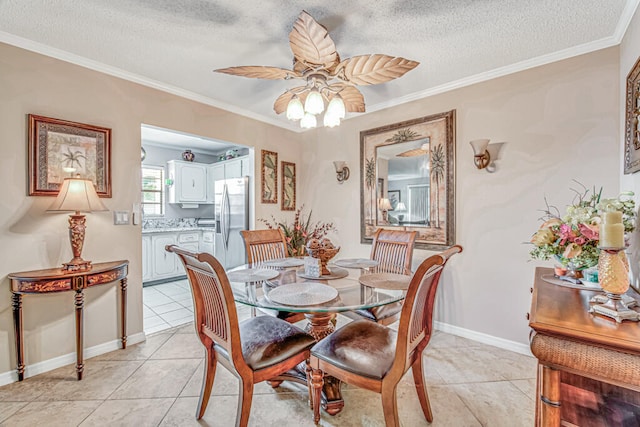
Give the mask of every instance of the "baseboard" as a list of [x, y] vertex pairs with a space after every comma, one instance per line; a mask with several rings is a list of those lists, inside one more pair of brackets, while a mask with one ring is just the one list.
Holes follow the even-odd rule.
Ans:
[[[76, 363], [76, 352], [71, 353], [33, 364], [25, 367], [25, 378], [31, 377], [36, 375], [56, 369], [60, 367]], [[84, 349], [84, 359], [89, 359], [93, 357], [120, 349], [121, 341], [118, 339], [108, 342]], [[18, 376], [16, 370], [11, 371], [0, 374], [0, 386], [6, 385], [18, 381]], [[141, 332], [127, 337], [127, 345], [132, 345], [146, 340], [145, 332]]]
[[442, 322], [434, 321], [435, 329], [454, 335], [500, 348], [528, 356], [532, 356], [529, 345], [516, 342], [493, 336], [479, 332], [470, 330]]

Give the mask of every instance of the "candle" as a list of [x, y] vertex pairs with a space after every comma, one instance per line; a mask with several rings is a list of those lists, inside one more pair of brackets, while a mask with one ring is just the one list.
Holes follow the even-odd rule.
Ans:
[[600, 228], [600, 238], [599, 247], [604, 248], [621, 249], [625, 247], [624, 242], [624, 227], [622, 223], [622, 213], [618, 211], [612, 211], [610, 212], [605, 212], [602, 217], [603, 221]]

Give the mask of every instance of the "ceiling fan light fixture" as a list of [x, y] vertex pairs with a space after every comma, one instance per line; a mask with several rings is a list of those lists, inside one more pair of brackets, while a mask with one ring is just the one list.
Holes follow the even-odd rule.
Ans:
[[340, 117], [330, 113], [329, 109], [328, 109], [324, 116], [323, 121], [324, 126], [327, 127], [332, 128], [340, 125]]
[[305, 114], [303, 105], [298, 96], [294, 94], [287, 106], [286, 115], [288, 119], [294, 121], [301, 120]]
[[305, 129], [309, 129], [314, 128], [317, 126], [317, 121], [316, 116], [307, 112], [300, 121], [300, 124], [301, 128]]
[[345, 118], [346, 114], [346, 110], [344, 102], [342, 98], [339, 94], [336, 94], [331, 100], [328, 105], [326, 114], [334, 116], [339, 120]]
[[322, 113], [324, 110], [324, 100], [322, 96], [319, 91], [313, 87], [307, 96], [304, 107], [305, 112], [311, 114], [316, 115]]

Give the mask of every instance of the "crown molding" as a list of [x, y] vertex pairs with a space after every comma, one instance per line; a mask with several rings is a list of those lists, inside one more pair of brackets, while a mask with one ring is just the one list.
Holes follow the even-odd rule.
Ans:
[[618, 44], [622, 42], [622, 40], [635, 13], [640, 3], [640, 0], [627, 0], [624, 8], [621, 15], [617, 26], [615, 32], [614, 30], [613, 38], [616, 39]]

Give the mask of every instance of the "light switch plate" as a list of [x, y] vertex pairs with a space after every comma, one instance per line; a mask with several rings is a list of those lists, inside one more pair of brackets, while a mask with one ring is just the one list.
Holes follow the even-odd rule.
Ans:
[[114, 224], [117, 225], [128, 225], [129, 223], [129, 215], [128, 211], [113, 211], [114, 220]]

